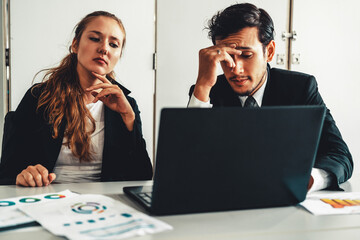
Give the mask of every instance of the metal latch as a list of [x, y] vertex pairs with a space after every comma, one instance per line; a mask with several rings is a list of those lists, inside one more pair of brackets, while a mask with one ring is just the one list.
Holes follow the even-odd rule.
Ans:
[[291, 33], [287, 32], [282, 32], [282, 40], [285, 41], [287, 39], [291, 39], [295, 40], [297, 39], [297, 35], [296, 31], [292, 31]]

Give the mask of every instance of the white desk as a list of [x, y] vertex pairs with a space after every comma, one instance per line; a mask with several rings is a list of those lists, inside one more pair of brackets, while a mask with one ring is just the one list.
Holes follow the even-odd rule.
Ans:
[[[263, 239], [290, 240], [318, 239], [335, 240], [344, 239], [348, 240], [353, 239], [360, 239], [360, 215], [319, 216], [315, 216], [298, 206], [288, 207], [222, 212], [180, 215], [160, 217], [157, 218], [173, 226], [174, 230], [147, 236], [134, 238], [132, 239], [142, 240], [157, 239], [161, 240], [190, 239], [194, 240], [207, 239], [211, 240], [240, 239], [247, 239], [254, 240]], [[61, 191], [67, 189], [78, 193], [113, 194], [122, 194], [122, 188], [125, 186], [146, 185], [152, 185], [151, 181], [142, 181], [138, 182], [119, 182], [97, 183], [75, 184], [53, 184], [47, 187], [35, 188], [26, 188], [14, 186], [0, 186], [0, 199], [26, 195], [34, 195], [44, 193]], [[40, 227], [30, 228], [0, 233], [0, 239], [18, 240], [43, 239], [64, 239], [53, 235]], [[360, 191], [360, 183], [359, 178], [354, 178], [341, 186], [347, 191]], [[140, 210], [140, 209], [123, 195], [120, 195], [115, 198]]]

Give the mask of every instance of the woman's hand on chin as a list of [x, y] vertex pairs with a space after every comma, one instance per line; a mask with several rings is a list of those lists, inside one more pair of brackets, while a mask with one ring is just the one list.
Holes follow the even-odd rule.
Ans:
[[[131, 106], [123, 92], [118, 85], [113, 84], [104, 76], [94, 72], [91, 73], [96, 77], [103, 82], [84, 89], [88, 92], [92, 92], [90, 93], [95, 97], [93, 101], [94, 103], [99, 100], [103, 102], [106, 106], [112, 110], [118, 112], [122, 116], [123, 120], [129, 131], [132, 131], [135, 118], [135, 114]], [[100, 90], [100, 92], [96, 92], [95, 90]]]

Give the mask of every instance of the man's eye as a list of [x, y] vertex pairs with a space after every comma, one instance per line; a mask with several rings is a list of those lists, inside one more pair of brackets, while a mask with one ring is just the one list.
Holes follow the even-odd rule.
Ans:
[[251, 53], [249, 54], [242, 54], [241, 56], [245, 58], [250, 58], [254, 55]]
[[89, 37], [90, 40], [95, 42], [99, 42], [101, 40], [99, 38], [91, 37]]
[[118, 48], [118, 45], [114, 43], [110, 43], [109, 45], [113, 48]]

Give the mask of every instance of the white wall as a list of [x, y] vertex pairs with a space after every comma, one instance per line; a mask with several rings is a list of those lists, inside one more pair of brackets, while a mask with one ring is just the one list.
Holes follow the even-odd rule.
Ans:
[[360, 99], [359, 95], [360, 89], [360, 78], [359, 71], [360, 65], [358, 59], [360, 55], [360, 15], [358, 11], [360, 8], [360, 1], [356, 0], [339, 1], [337, 0], [294, 0], [294, 29], [298, 35], [297, 40], [293, 42], [293, 53], [300, 53], [300, 65], [293, 64], [291, 69], [309, 73], [315, 76], [319, 85], [319, 90], [327, 106], [330, 110], [353, 156], [355, 165], [354, 175], [359, 173], [359, 169], [357, 166], [360, 162], [360, 124]]
[[123, 55], [115, 69], [118, 81], [132, 91], [131, 96], [135, 97], [139, 106], [143, 123], [143, 131], [150, 157], [152, 158], [153, 112], [154, 76], [152, 57], [155, 46], [155, 0], [149, 0], [75, 0], [33, 0], [29, 1], [19, 0], [11, 0], [10, 10], [11, 26], [11, 109], [15, 110], [27, 89], [31, 86], [34, 75], [40, 70], [57, 65], [68, 52], [68, 48], [71, 44], [74, 26], [88, 13], [98, 10], [104, 10], [115, 14], [123, 21], [127, 34], [127, 40]]

